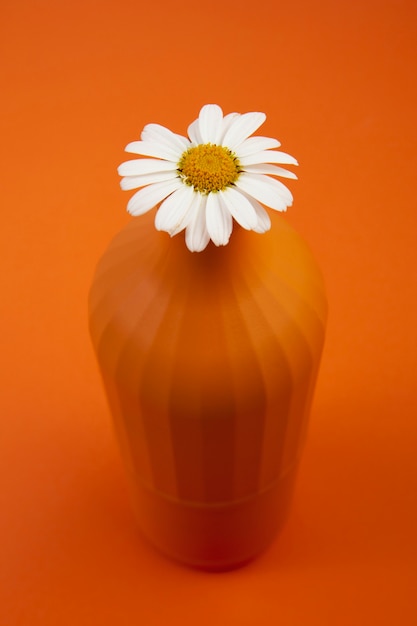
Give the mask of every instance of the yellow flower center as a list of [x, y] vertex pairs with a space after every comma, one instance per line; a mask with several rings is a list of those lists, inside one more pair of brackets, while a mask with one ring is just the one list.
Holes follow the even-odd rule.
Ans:
[[184, 152], [178, 164], [178, 170], [184, 183], [188, 185], [193, 186], [195, 190], [205, 194], [218, 191], [223, 190], [236, 181], [241, 171], [238, 159], [228, 148], [209, 143], [200, 145], [191, 148]]

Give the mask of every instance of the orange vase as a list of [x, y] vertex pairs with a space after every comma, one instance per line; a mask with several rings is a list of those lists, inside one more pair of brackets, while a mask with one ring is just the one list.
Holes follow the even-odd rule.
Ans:
[[209, 570], [224, 570], [242, 565], [262, 552], [274, 539], [287, 514], [306, 431], [307, 420], [324, 340], [326, 317], [326, 300], [321, 274], [307, 246], [281, 215], [273, 213], [271, 230], [262, 236], [235, 226], [229, 245], [217, 248], [211, 242], [204, 252], [190, 253], [181, 235], [172, 238], [154, 229], [152, 213], [131, 221], [115, 238], [98, 264], [90, 295], [90, 330], [128, 474], [134, 508], [143, 534], [164, 553], [188, 565]]

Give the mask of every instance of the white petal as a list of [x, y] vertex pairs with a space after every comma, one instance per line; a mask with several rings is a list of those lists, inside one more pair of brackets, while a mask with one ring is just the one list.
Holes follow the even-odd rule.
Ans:
[[292, 204], [292, 194], [283, 184], [267, 176], [242, 173], [235, 183], [237, 188], [245, 192], [263, 204], [278, 211], [285, 211], [287, 207]]
[[233, 122], [236, 118], [240, 117], [239, 113], [234, 112], [228, 114], [223, 118], [222, 125], [221, 138], [220, 136], [221, 145], [225, 145], [223, 141], [225, 135]]
[[247, 139], [240, 145], [236, 151], [236, 155], [239, 157], [243, 157], [254, 153], [273, 148], [277, 148], [281, 145], [279, 141], [275, 139], [267, 137], [255, 136]]
[[270, 174], [275, 176], [279, 176], [291, 179], [297, 179], [297, 176], [292, 172], [278, 166], [270, 164], [263, 163], [261, 164], [256, 164], [244, 166], [244, 171], [249, 173], [262, 174]]
[[265, 185], [271, 186], [276, 192], [276, 193], [280, 194], [283, 199], [287, 201], [287, 206], [291, 206], [293, 202], [293, 196], [290, 190], [280, 181], [265, 175], [259, 175], [247, 174], [247, 176], [255, 176], [259, 181], [262, 180]]
[[126, 146], [125, 151], [141, 155], [165, 159], [174, 163], [178, 163], [181, 157], [182, 151], [179, 149], [175, 150], [161, 142], [153, 141], [135, 141], [130, 143]]
[[200, 133], [199, 124], [199, 120], [197, 119], [189, 125], [187, 132], [190, 139], [193, 145], [198, 145], [202, 143], [203, 143], [203, 141]]
[[206, 223], [208, 232], [212, 240], [216, 246], [225, 245], [228, 243], [233, 227], [233, 221], [230, 213], [226, 206], [222, 203], [220, 194], [216, 193], [210, 193], [207, 198], [206, 211]]
[[156, 124], [147, 124], [144, 128], [141, 134], [141, 140], [148, 142], [159, 142], [175, 150], [179, 150], [183, 151], [186, 150], [190, 143], [188, 139], [180, 135], [174, 133], [162, 125]]
[[123, 190], [130, 190], [154, 183], [179, 178], [176, 171], [167, 172], [155, 172], [139, 176], [129, 176], [125, 177], [120, 181], [120, 185]]
[[258, 224], [253, 230], [258, 233], [264, 233], [271, 229], [271, 221], [270, 217], [268, 213], [260, 203], [252, 197], [248, 196], [244, 194], [248, 199], [254, 208], [256, 212], [258, 219]]
[[129, 201], [127, 207], [128, 212], [135, 216], [143, 214], [154, 207], [160, 202], [183, 184], [180, 180], [176, 178], [177, 179], [156, 183], [148, 186], [141, 189], [132, 196]]
[[243, 165], [257, 164], [264, 163], [276, 163], [298, 165], [298, 163], [295, 158], [286, 153], [278, 151], [270, 150], [272, 151], [266, 150], [268, 151], [261, 151], [241, 158], [239, 162]]
[[254, 208], [246, 197], [237, 190], [229, 186], [226, 190], [218, 192], [221, 196], [224, 203], [234, 219], [244, 228], [248, 230], [251, 230], [257, 226], [258, 219]]
[[[258, 218], [258, 223], [257, 227], [253, 229], [256, 232], [261, 234], [267, 232], [271, 227], [271, 220], [269, 215], [262, 205], [257, 202], [253, 199], [252, 198], [252, 203], [256, 211]], [[256, 202], [256, 206], [255, 203]]]
[[233, 120], [223, 139], [222, 144], [232, 150], [236, 148], [263, 124], [266, 118], [265, 113], [255, 112], [246, 113]]
[[207, 196], [203, 196], [199, 194], [200, 200], [199, 205], [195, 204], [193, 217], [186, 229], [186, 244], [189, 250], [193, 252], [199, 252], [205, 249], [210, 240], [210, 236], [207, 230], [206, 223], [206, 208]]
[[189, 215], [192, 204], [193, 197], [195, 193], [192, 186], [183, 185], [163, 201], [156, 214], [155, 221], [155, 225], [156, 229], [166, 231], [172, 235], [180, 231], [187, 226], [192, 216]]
[[136, 176], [164, 171], [176, 171], [177, 167], [173, 162], [157, 159], [148, 159], [144, 158], [142, 159], [136, 159], [124, 162], [118, 167], [117, 171], [120, 176]]
[[170, 233], [172, 237], [175, 235], [188, 226], [188, 225], [193, 219], [200, 206], [202, 196], [199, 192], [195, 192], [191, 187], [189, 187], [192, 191], [191, 203], [188, 210], [186, 217], [180, 225]]
[[207, 143], [218, 144], [221, 138], [223, 114], [222, 109], [217, 105], [212, 104], [203, 106], [199, 115], [199, 130], [203, 143]]

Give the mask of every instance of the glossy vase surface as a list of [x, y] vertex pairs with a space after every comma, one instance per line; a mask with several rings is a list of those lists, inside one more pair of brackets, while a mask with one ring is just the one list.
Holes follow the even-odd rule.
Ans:
[[186, 564], [211, 571], [239, 567], [259, 554], [272, 542], [288, 513], [324, 340], [327, 305], [321, 274], [307, 246], [282, 215], [272, 214], [272, 229], [262, 236], [236, 226], [228, 246], [216, 248], [211, 242], [204, 252], [190, 253], [181, 234], [173, 238], [154, 229], [152, 213], [131, 221], [113, 240], [97, 266], [89, 298], [90, 330], [128, 476], [134, 509], [142, 532], [160, 551]]

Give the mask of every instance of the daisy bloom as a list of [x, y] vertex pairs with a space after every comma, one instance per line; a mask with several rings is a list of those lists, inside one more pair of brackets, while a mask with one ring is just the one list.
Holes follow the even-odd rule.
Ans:
[[210, 104], [202, 107], [198, 118], [188, 128], [188, 137], [181, 136], [158, 124], [149, 124], [144, 127], [139, 141], [133, 141], [126, 146], [125, 151], [139, 155], [143, 158], [123, 162], [118, 169], [123, 190], [139, 189], [128, 202], [127, 209], [134, 216], [140, 215], [159, 205], [155, 219], [155, 229], [168, 232], [172, 236], [184, 230], [186, 243], [190, 251], [202, 251], [211, 239], [216, 246], [227, 245], [231, 234], [234, 220], [245, 229], [263, 233], [270, 229], [271, 224], [269, 216], [263, 205], [278, 211], [285, 211], [292, 203], [292, 195], [288, 188], [274, 177], [296, 178], [295, 174], [277, 165], [297, 165], [297, 161], [291, 156], [275, 149], [281, 145], [276, 139], [252, 135], [265, 121], [266, 115], [257, 111], [243, 114], [231, 113], [225, 116], [218, 105]]

